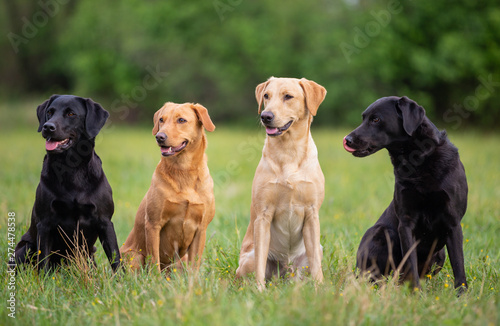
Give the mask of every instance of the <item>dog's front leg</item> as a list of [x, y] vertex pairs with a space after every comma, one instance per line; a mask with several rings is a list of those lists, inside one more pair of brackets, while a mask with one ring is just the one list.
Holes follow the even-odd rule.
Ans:
[[448, 234], [446, 241], [446, 245], [448, 253], [450, 259], [450, 263], [454, 274], [455, 280], [454, 284], [456, 288], [463, 287], [459, 290], [458, 295], [460, 295], [465, 292], [468, 287], [465, 272], [464, 265], [463, 242], [463, 235], [462, 230], [460, 224], [454, 226]]
[[256, 219], [254, 223], [254, 233], [255, 255], [255, 270], [257, 285], [259, 291], [263, 291], [265, 287], [265, 274], [267, 261], [269, 253], [270, 239], [270, 230], [272, 219], [273, 214], [267, 211], [260, 214]]
[[37, 225], [37, 256], [38, 270], [42, 269], [48, 271], [50, 266], [49, 262], [52, 249], [52, 241], [53, 243], [52, 237], [50, 234], [51, 228], [40, 221]]
[[113, 224], [110, 220], [106, 219], [100, 224], [99, 235], [100, 240], [106, 255], [109, 261], [114, 272], [115, 272], [120, 264], [120, 254], [118, 245], [116, 235]]
[[320, 244], [320, 230], [319, 215], [317, 209], [311, 206], [305, 209], [305, 218], [303, 230], [303, 235], [306, 253], [310, 267], [310, 272], [313, 279], [319, 283], [323, 283], [323, 274], [321, 265], [322, 257], [322, 250]]
[[146, 255], [151, 257], [151, 263], [156, 264], [157, 269], [161, 272], [160, 261], [159, 246], [160, 248], [160, 237], [161, 225], [154, 223], [149, 219], [146, 213], [145, 220], [145, 229]]
[[403, 264], [407, 266], [404, 270], [405, 278], [409, 278], [413, 287], [420, 289], [420, 284], [418, 271], [417, 258], [417, 253], [415, 241], [413, 233], [413, 220], [410, 216], [406, 215], [399, 220], [398, 232], [400, 237], [401, 242], [401, 246], [403, 257], [402, 263], [406, 261], [407, 262]]
[[189, 265], [194, 267], [196, 271], [199, 270], [201, 263], [201, 258], [204, 250], [206, 238], [206, 229], [204, 230], [198, 229], [190, 246], [188, 250], [188, 261]]

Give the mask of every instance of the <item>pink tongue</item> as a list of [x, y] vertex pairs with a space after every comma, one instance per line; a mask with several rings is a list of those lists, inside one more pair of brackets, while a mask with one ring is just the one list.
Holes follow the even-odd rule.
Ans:
[[266, 133], [269, 134], [274, 134], [278, 132], [278, 128], [270, 128], [266, 127]]
[[56, 141], [47, 140], [46, 143], [46, 150], [51, 151], [57, 148], [57, 145], [60, 143]]
[[351, 152], [351, 153], [356, 151], [356, 150], [350, 147], [346, 144], [346, 140], [344, 136], [343, 143], [343, 145], [346, 151]]

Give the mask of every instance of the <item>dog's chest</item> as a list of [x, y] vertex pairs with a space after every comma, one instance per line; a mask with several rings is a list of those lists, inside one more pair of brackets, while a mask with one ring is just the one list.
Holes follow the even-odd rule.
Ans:
[[292, 260], [297, 256], [303, 253], [305, 249], [304, 244], [302, 231], [305, 217], [305, 207], [310, 205], [315, 201], [311, 201], [311, 195], [317, 192], [316, 187], [309, 181], [290, 178], [275, 182], [275, 210], [271, 226], [271, 231], [270, 253], [280, 260]]
[[270, 233], [270, 237], [269, 256], [273, 259], [285, 263], [289, 263], [295, 260], [295, 258], [305, 253], [305, 248], [303, 236], [304, 208], [299, 206], [278, 210], [271, 224]]
[[447, 208], [450, 200], [445, 191], [431, 191], [424, 193], [414, 189], [406, 188], [401, 191], [395, 198], [397, 208], [397, 215], [405, 221], [409, 219], [414, 226], [414, 232], [422, 236], [434, 234], [436, 232], [446, 232], [450, 217], [450, 213]]
[[163, 221], [164, 225], [161, 232], [161, 245], [160, 243], [161, 250], [167, 257], [173, 257], [177, 254], [182, 257], [192, 242], [195, 235], [203, 221], [205, 210], [205, 204], [201, 203], [195, 203], [187, 201], [180, 201], [174, 202], [166, 200], [164, 207]]
[[275, 215], [271, 224], [271, 250], [293, 255], [299, 248], [303, 246], [303, 237], [302, 232], [305, 214], [303, 205], [281, 205], [276, 207]]
[[166, 199], [163, 206], [162, 213], [163, 211], [162, 217], [164, 221], [177, 220], [190, 220], [197, 224], [201, 223], [203, 216], [205, 205], [203, 202], [196, 201], [196, 202], [191, 201], [187, 200], [176, 200], [174, 201]]
[[152, 205], [153, 210], [148, 209], [148, 217], [151, 221], [155, 220], [159, 224], [163, 225], [163, 228], [169, 229], [170, 237], [177, 238], [182, 238], [187, 240], [191, 238], [202, 223], [209, 203], [207, 199], [192, 191], [176, 196], [162, 196], [162, 204], [157, 207], [155, 201], [160, 198], [154, 199], [148, 203], [148, 206]]
[[303, 236], [303, 228], [306, 212], [311, 206], [319, 209], [324, 195], [324, 178], [317, 161], [312, 159], [301, 164], [295, 162], [280, 165], [270, 160], [263, 160], [257, 170], [253, 187], [252, 203], [257, 216], [264, 216], [271, 211], [272, 217], [270, 232], [270, 256], [277, 260], [284, 262], [289, 262], [305, 252]]
[[281, 176], [268, 180], [267, 185], [259, 190], [265, 192], [268, 199], [273, 199], [272, 202], [275, 203], [276, 207], [282, 207], [286, 216], [291, 207], [296, 206], [309, 206], [316, 203], [320, 194], [318, 184], [301, 173], [294, 173], [286, 176]]
[[55, 219], [52, 221], [64, 230], [68, 229], [73, 230], [77, 225], [80, 230], [85, 230], [93, 227], [98, 220], [96, 204], [85, 202], [80, 202], [75, 199], [73, 200], [68, 200], [54, 199], [51, 204], [51, 208], [53, 213], [52, 217]]

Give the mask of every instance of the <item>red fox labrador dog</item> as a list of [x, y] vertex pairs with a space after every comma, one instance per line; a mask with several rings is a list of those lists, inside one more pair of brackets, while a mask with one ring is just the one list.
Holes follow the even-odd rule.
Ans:
[[152, 132], [161, 151], [162, 157], [153, 174], [151, 185], [140, 205], [135, 220], [135, 224], [126, 241], [120, 250], [126, 265], [136, 269], [145, 264], [147, 256], [151, 257], [151, 263], [156, 265], [159, 271], [168, 267], [180, 259], [187, 260], [189, 264], [199, 269], [205, 244], [207, 226], [213, 219], [215, 212], [215, 204], [213, 192], [213, 181], [209, 172], [205, 151], [207, 142], [204, 130], [213, 131], [215, 127], [210, 118], [206, 108], [199, 104], [177, 104], [169, 102], [154, 114], [154, 127]]
[[[310, 132], [310, 125], [326, 94], [325, 88], [314, 82], [306, 79], [282, 78], [271, 78], [267, 81], [256, 86], [256, 96], [260, 117], [267, 134], [261, 160], [256, 171], [252, 188], [251, 220], [243, 240], [236, 277], [241, 277], [249, 273], [255, 272], [258, 289], [262, 291], [265, 286], [265, 280], [276, 276], [281, 277], [288, 273], [300, 277], [306, 269], [316, 282], [322, 282], [323, 276], [321, 261], [323, 256], [320, 238], [319, 210], [324, 198], [324, 177], [318, 159], [317, 149]], [[263, 104], [264, 110], [260, 112]]]

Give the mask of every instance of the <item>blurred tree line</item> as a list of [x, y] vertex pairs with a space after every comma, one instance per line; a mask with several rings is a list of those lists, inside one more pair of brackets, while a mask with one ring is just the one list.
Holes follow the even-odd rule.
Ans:
[[421, 1], [380, 1], [358, 0], [313, 1], [293, 0], [286, 1], [200, 0], [125, 0], [119, 1], [75, 0], [3, 0], [0, 14], [2, 63], [0, 67], [0, 95], [3, 99], [39, 97], [41, 102], [53, 93], [69, 93], [92, 98], [103, 104], [117, 121], [150, 121], [153, 113], [166, 101], [203, 103], [216, 121], [243, 120], [258, 121], [253, 87], [271, 77], [306, 77], [326, 87], [328, 94], [318, 114], [316, 124], [359, 124], [361, 112], [377, 98], [390, 95], [406, 95], [423, 105], [431, 118], [440, 120], [443, 127], [451, 129], [466, 125], [492, 126], [500, 119], [500, 7], [497, 0]]

